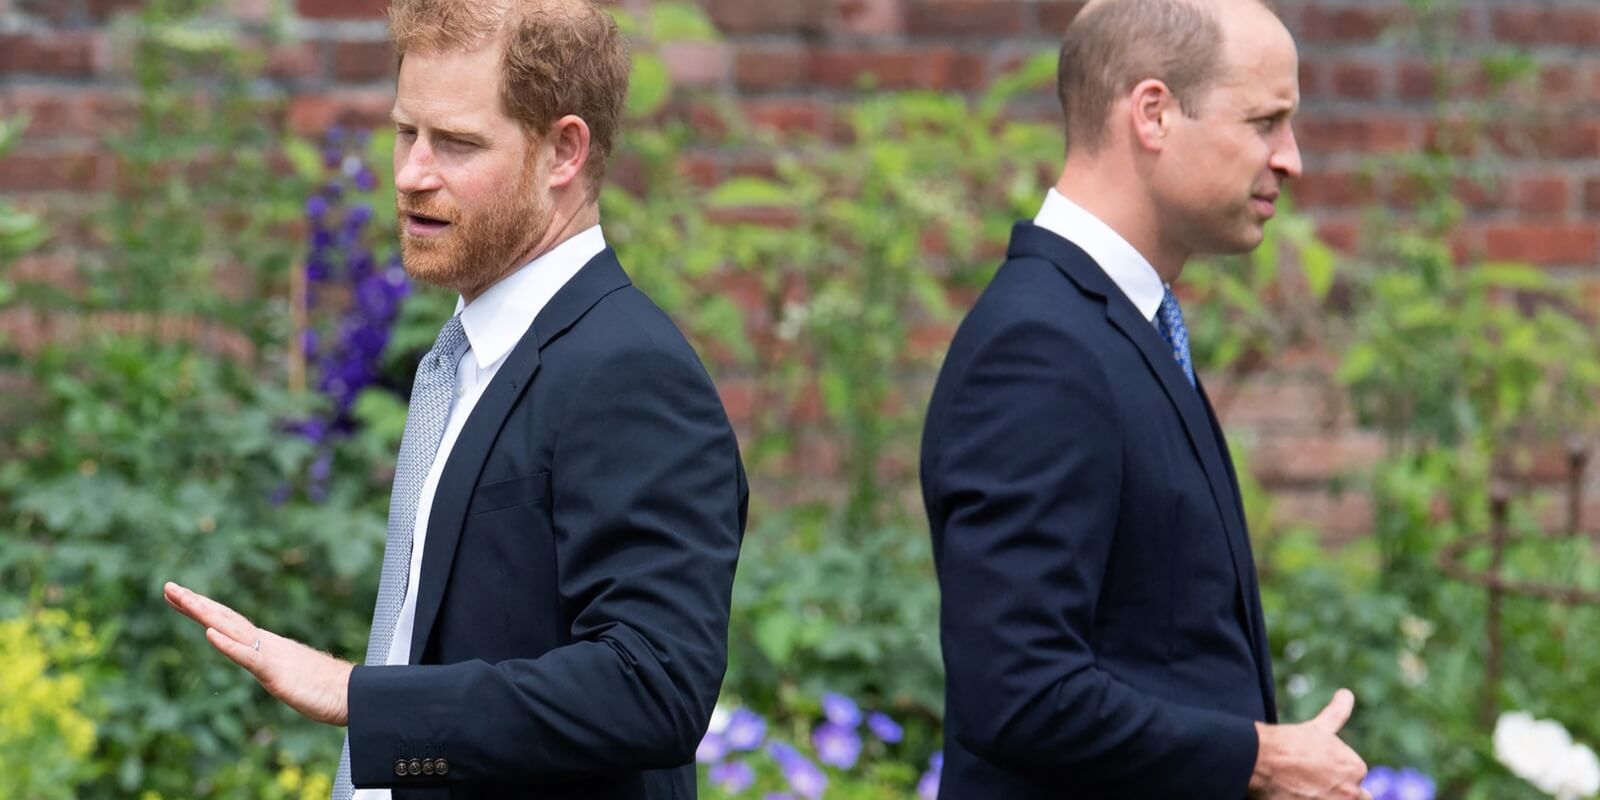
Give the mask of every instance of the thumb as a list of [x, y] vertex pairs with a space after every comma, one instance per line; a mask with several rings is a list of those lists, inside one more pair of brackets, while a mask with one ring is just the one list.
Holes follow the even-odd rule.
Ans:
[[1355, 699], [1353, 694], [1350, 690], [1341, 688], [1335, 694], [1330, 703], [1309, 723], [1331, 734], [1337, 734], [1349, 719], [1353, 710]]

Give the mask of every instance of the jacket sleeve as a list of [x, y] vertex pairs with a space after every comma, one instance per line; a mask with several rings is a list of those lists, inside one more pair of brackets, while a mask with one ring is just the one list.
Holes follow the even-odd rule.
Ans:
[[1092, 631], [1118, 521], [1120, 485], [1125, 478], [1120, 425], [1138, 423], [1116, 414], [1108, 380], [1098, 359], [1059, 325], [1025, 320], [1006, 322], [980, 343], [953, 384], [941, 418], [929, 421], [939, 433], [928, 483], [944, 521], [939, 564], [949, 709], [960, 744], [991, 762], [1047, 780], [1067, 780], [1119, 796], [1150, 798], [1244, 798], [1258, 748], [1252, 720], [1163, 701], [1119, 681], [1098, 667]]
[[[357, 786], [420, 785], [524, 779], [554, 773], [668, 768], [691, 763], [724, 679], [732, 583], [745, 520], [747, 493], [736, 442], [714, 387], [698, 362], [674, 349], [638, 347], [617, 352], [594, 364], [573, 389], [555, 444], [551, 483], [560, 603], [572, 613], [571, 643], [536, 658], [433, 666], [357, 667], [350, 679], [350, 734], [353, 774]], [[445, 777], [396, 779], [390, 757], [416, 744], [449, 760]]]

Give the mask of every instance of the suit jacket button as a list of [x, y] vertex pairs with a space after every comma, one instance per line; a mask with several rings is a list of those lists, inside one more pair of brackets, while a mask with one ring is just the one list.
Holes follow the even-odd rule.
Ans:
[[421, 762], [421, 766], [422, 774], [431, 776], [435, 774], [435, 761], [428, 759], [423, 759]]
[[441, 776], [446, 775], [449, 769], [448, 762], [443, 758], [436, 759], [435, 768], [435, 773]]
[[421, 764], [419, 759], [411, 759], [409, 763], [409, 774], [413, 776], [421, 775]]
[[407, 762], [403, 759], [395, 761], [395, 771], [396, 775], [401, 776], [407, 775]]

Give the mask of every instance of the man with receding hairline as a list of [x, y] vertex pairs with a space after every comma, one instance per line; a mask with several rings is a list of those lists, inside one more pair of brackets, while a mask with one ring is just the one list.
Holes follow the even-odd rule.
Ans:
[[960, 800], [1052, 798], [1363, 798], [1364, 763], [1337, 735], [1353, 708], [1353, 695], [1341, 689], [1315, 720], [1278, 725], [1270, 656], [1243, 507], [1226, 443], [1190, 357], [1188, 334], [1173, 286], [1192, 255], [1244, 253], [1259, 245], [1283, 185], [1302, 173], [1291, 121], [1299, 100], [1295, 43], [1268, 6], [1256, 0], [1094, 0], [1064, 33], [1059, 80], [1067, 142], [1065, 167], [1034, 221], [1016, 226], [1005, 262], [955, 335], [930, 402], [921, 458], [922, 484], [942, 594], [941, 636], [947, 673], [946, 737], [941, 799]]
[[207, 628], [206, 639], [283, 702], [313, 720], [349, 728], [333, 789], [333, 800], [524, 798], [547, 800], [679, 800], [696, 796], [694, 757], [724, 678], [731, 587], [746, 516], [747, 489], [732, 429], [700, 360], [670, 320], [631, 284], [602, 232], [596, 200], [627, 94], [629, 59], [616, 23], [589, 0], [394, 0], [389, 19], [401, 62], [394, 108], [396, 207], [405, 269], [414, 277], [460, 293], [457, 309], [418, 368], [396, 469], [384, 559], [365, 664], [358, 667], [262, 629], [229, 608], [173, 583], [164, 588], [169, 603]]

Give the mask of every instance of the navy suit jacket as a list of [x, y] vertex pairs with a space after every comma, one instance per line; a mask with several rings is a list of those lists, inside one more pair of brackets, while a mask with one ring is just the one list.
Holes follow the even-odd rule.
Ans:
[[1271, 671], [1251, 551], [1231, 459], [1203, 391], [1191, 386], [1161, 335], [1093, 260], [1073, 243], [1025, 222], [1016, 226], [1006, 261], [959, 328], [936, 383], [922, 443], [922, 485], [942, 594], [941, 635], [947, 675], [946, 745], [941, 797], [950, 800], [1057, 798], [1244, 798], [1258, 747], [1252, 721], [1276, 718]]
[[717, 393], [697, 356], [668, 317], [633, 287], [609, 248], [594, 258], [541, 311], [475, 406], [446, 462], [433, 505], [423, 553], [410, 666], [356, 667], [349, 681], [349, 727], [353, 780], [358, 788], [392, 787], [396, 800], [495, 798], [672, 800], [695, 797], [694, 752], [706, 728], [724, 676], [731, 593], [749, 497], [736, 441]]

